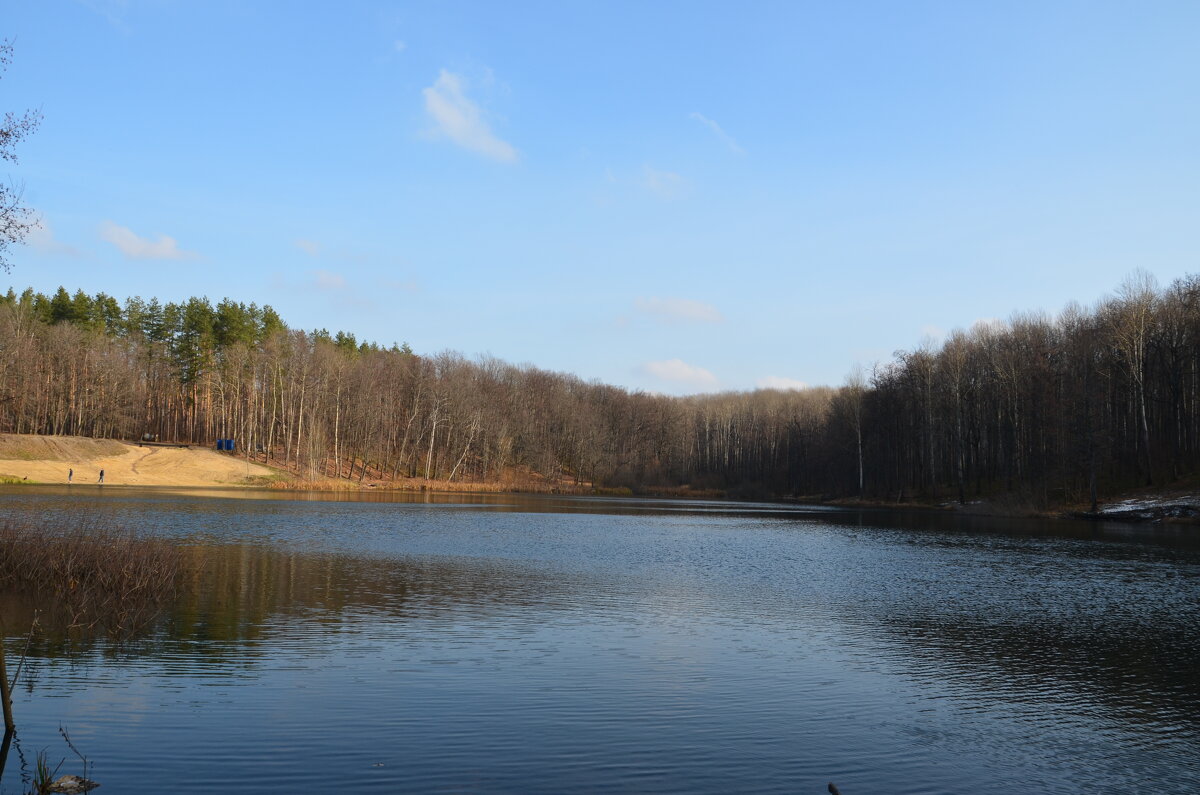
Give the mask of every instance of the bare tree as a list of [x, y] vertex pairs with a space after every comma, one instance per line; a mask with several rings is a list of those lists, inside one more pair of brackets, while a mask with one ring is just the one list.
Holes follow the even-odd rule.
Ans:
[[841, 390], [840, 395], [855, 434], [856, 446], [857, 474], [857, 491], [859, 496], [863, 496], [865, 488], [863, 444], [863, 416], [864, 400], [867, 388], [867, 382], [861, 365], [855, 365], [846, 378], [845, 384]]
[[198, 299], [164, 306], [131, 298], [122, 310], [102, 294], [0, 294], [0, 431], [136, 437], [148, 431], [198, 443], [238, 433], [246, 450], [301, 474], [464, 481], [670, 488], [722, 489], [741, 496], [850, 495], [928, 499], [950, 490], [995, 496], [1009, 491], [1037, 502], [1098, 500], [1102, 494], [1130, 487], [1148, 474], [1185, 477], [1200, 468], [1200, 277], [1189, 277], [1160, 292], [1148, 279], [1134, 277], [1115, 298], [1092, 310], [1071, 306], [1058, 317], [1018, 313], [1007, 323], [986, 324], [897, 356], [864, 379], [859, 372], [838, 389], [763, 390], [677, 398], [642, 393], [491, 359], [470, 362], [453, 353], [424, 358], [406, 349], [358, 345], [350, 335], [288, 330], [274, 312]]
[[1144, 270], [1138, 270], [1124, 281], [1119, 289], [1117, 301], [1110, 316], [1111, 329], [1116, 345], [1133, 384], [1137, 405], [1137, 421], [1140, 433], [1140, 457], [1145, 469], [1145, 481], [1148, 486], [1153, 483], [1153, 477], [1146, 392], [1147, 366], [1147, 351], [1154, 323], [1154, 311], [1157, 300], [1157, 287], [1154, 277]]
[[[36, 220], [31, 210], [21, 204], [21, 189], [13, 183], [0, 182], [0, 265], [6, 273], [12, 268], [6, 252], [9, 246], [23, 241], [36, 225]], [[40, 111], [28, 110], [22, 114], [6, 113], [0, 125], [0, 160], [16, 163], [16, 144], [35, 131], [41, 120]], [[11, 58], [13, 48], [9, 40], [0, 41], [0, 73], [6, 70]]]

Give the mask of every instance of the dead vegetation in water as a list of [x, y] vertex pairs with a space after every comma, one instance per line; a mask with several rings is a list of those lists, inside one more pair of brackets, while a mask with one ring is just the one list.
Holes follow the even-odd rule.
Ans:
[[116, 635], [131, 635], [146, 627], [177, 594], [183, 559], [182, 551], [170, 542], [80, 520], [68, 526], [48, 526], [12, 520], [0, 524], [0, 590], [34, 603], [45, 622], [78, 631], [101, 631]]

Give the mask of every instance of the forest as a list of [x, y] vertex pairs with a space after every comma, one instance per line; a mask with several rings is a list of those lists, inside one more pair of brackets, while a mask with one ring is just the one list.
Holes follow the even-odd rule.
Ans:
[[234, 438], [241, 453], [310, 478], [390, 479], [399, 477], [480, 483], [518, 483], [520, 476], [582, 488], [689, 489], [746, 497], [967, 501], [1010, 494], [1034, 505], [1086, 503], [1134, 486], [1171, 484], [1194, 475], [1200, 456], [1200, 276], [1185, 277], [1164, 288], [1139, 271], [1093, 308], [1070, 305], [1055, 317], [1031, 312], [951, 333], [944, 341], [897, 352], [891, 361], [851, 374], [841, 386], [673, 397], [634, 391], [486, 357], [470, 360], [451, 352], [430, 355], [358, 341], [352, 333], [291, 329], [271, 307], [194, 297], [178, 304], [60, 290], [50, 297], [30, 290], [0, 296], [0, 432], [73, 435], [136, 440], [143, 436], [199, 444]]

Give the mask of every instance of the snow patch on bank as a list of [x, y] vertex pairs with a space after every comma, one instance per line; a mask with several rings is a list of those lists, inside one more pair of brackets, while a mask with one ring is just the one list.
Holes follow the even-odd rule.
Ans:
[[1150, 510], [1193, 506], [1200, 505], [1200, 495], [1190, 495], [1165, 498], [1133, 498], [1107, 504], [1100, 508], [1099, 513], [1103, 514], [1124, 513], [1135, 511]]

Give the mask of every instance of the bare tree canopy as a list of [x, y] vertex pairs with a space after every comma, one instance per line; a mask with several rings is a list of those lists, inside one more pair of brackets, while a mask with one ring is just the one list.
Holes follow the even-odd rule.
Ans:
[[[0, 265], [6, 273], [12, 268], [8, 256], [8, 246], [23, 241], [37, 223], [32, 211], [21, 204], [21, 189], [10, 181], [0, 181]], [[12, 163], [17, 163], [16, 145], [35, 131], [41, 120], [40, 111], [28, 110], [21, 114], [6, 112], [0, 125], [0, 160]], [[11, 41], [0, 41], [0, 76], [11, 61], [13, 49]]]
[[444, 481], [563, 484], [639, 489], [684, 487], [743, 496], [855, 496], [892, 501], [992, 498], [1011, 494], [1023, 504], [1084, 503], [1146, 482], [1174, 482], [1200, 473], [1200, 277], [1185, 277], [1162, 289], [1137, 274], [1112, 297], [1090, 309], [1072, 304], [1057, 317], [1025, 312], [899, 354], [868, 372], [853, 371], [842, 387], [712, 394], [678, 398], [642, 393], [489, 358], [470, 361], [457, 354], [418, 355], [406, 346], [385, 347], [359, 341], [351, 333], [289, 329], [271, 307], [194, 297], [177, 304], [66, 291], [0, 295], [0, 431], [207, 442], [235, 437], [240, 451], [307, 476], [383, 480], [399, 476]]

